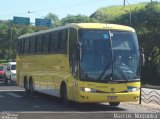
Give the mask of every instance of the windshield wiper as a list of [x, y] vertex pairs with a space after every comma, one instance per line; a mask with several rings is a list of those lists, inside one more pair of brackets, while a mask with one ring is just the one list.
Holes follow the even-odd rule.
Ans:
[[[112, 62], [108, 63], [105, 67], [103, 71], [100, 75], [98, 79], [98, 80], [102, 80], [102, 78], [105, 73], [110, 66]], [[106, 79], [106, 77], [111, 75], [112, 77], [111, 73], [112, 74], [111, 72], [110, 74], [105, 76]]]
[[[120, 73], [122, 77], [120, 77], [124, 79], [123, 82], [124, 80], [128, 82], [128, 80], [121, 67], [122, 65], [126, 65], [124, 64], [119, 64], [115, 67], [119, 69], [119, 72], [117, 73]], [[116, 81], [115, 78], [114, 80]]]
[[[126, 64], [116, 63], [116, 60], [114, 60], [114, 62], [111, 62], [107, 64], [103, 71], [100, 75], [98, 79], [99, 80], [108, 79], [106, 80], [113, 81], [121, 81], [124, 80], [122, 81], [127, 81], [128, 83], [128, 80], [121, 67], [119, 67]], [[120, 73], [121, 77], [120, 78], [121, 80], [117, 80], [114, 78], [115, 76], [114, 77], [115, 73], [116, 70], [119, 70], [116, 72]], [[111, 73], [110, 73], [105, 76], [104, 76], [107, 70], [110, 66], [111, 65], [113, 66], [112, 69], [110, 69], [111, 71]], [[112, 64], [113, 63], [113, 65]]]

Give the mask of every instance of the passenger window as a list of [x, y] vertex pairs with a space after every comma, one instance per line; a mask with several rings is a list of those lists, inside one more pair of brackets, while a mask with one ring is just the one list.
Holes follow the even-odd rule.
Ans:
[[50, 51], [53, 52], [57, 51], [57, 44], [56, 33], [54, 32], [53, 31], [50, 35]]
[[23, 39], [22, 42], [22, 48], [21, 53], [24, 54], [25, 44], [25, 39]]
[[36, 51], [37, 53], [41, 53], [42, 51], [42, 43], [43, 39], [42, 41], [42, 36], [37, 36], [39, 37], [35, 37], [37, 38], [36, 41]]
[[61, 30], [60, 37], [60, 51], [63, 53], [67, 53], [67, 46], [66, 48], [67, 42], [67, 30], [63, 30], [62, 32]]
[[43, 45], [43, 53], [47, 53], [48, 51], [48, 46], [49, 34], [47, 34], [43, 35], [42, 39], [43, 37], [43, 43], [42, 41]]
[[35, 52], [35, 37], [32, 37], [30, 40], [30, 52], [31, 54]]

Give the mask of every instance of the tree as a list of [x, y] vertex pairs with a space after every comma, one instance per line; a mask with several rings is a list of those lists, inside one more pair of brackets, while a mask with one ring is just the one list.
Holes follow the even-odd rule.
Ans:
[[[10, 58], [15, 59], [16, 55], [16, 49], [18, 36], [28, 33], [30, 33], [34, 32], [34, 28], [31, 26], [15, 25], [13, 24], [11, 20], [6, 20], [8, 21], [0, 21], [0, 32], [1, 30], [0, 35], [0, 59], [4, 59], [9, 60]], [[10, 49], [11, 47], [11, 51]]]
[[57, 15], [53, 14], [54, 13], [50, 13], [44, 18], [46, 19], [50, 19], [52, 22], [52, 27], [56, 27], [61, 25], [61, 22]]
[[85, 23], [92, 22], [96, 22], [97, 20], [93, 18], [89, 18], [88, 16], [82, 15], [78, 14], [80, 15], [67, 15], [67, 17], [63, 18], [62, 17], [61, 23], [62, 21], [62, 25], [64, 25], [70, 23]]

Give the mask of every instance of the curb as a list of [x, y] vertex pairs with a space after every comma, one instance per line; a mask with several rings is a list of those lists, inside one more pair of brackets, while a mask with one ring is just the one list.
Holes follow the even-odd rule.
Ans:
[[156, 86], [148, 85], [142, 85], [142, 88], [147, 88], [160, 90], [160, 86]]

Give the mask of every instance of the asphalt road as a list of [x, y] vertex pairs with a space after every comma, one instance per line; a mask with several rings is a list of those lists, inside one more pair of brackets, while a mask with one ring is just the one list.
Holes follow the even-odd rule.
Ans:
[[80, 104], [74, 103], [71, 105], [67, 106], [63, 105], [59, 99], [59, 98], [38, 93], [36, 93], [32, 95], [25, 94], [24, 89], [20, 87], [16, 86], [6, 86], [1, 83], [0, 86], [0, 119], [6, 119], [6, 117], [8, 117], [7, 119], [36, 119], [114, 119], [118, 118], [116, 114], [125, 114], [125, 118], [129, 113], [133, 113], [132, 114], [128, 116], [133, 117], [135, 113], [149, 113], [153, 114], [156, 112], [160, 113], [159, 112], [151, 109], [135, 105], [129, 105], [126, 103], [120, 104], [120, 106], [116, 107], [112, 107], [107, 104], [108, 103], [98, 104]]

